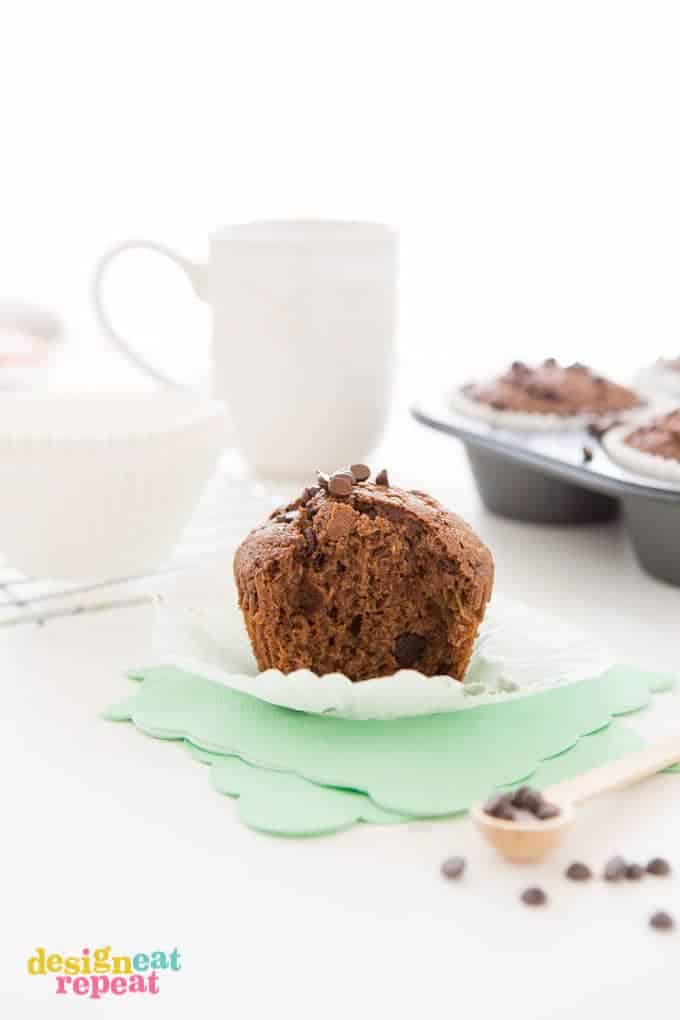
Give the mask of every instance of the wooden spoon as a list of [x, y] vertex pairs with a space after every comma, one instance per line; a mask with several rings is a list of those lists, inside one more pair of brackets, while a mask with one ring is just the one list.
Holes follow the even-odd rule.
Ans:
[[558, 846], [565, 832], [575, 819], [575, 805], [599, 794], [625, 787], [656, 773], [665, 767], [680, 761], [680, 737], [676, 736], [656, 743], [609, 764], [593, 769], [575, 778], [545, 789], [542, 793], [546, 800], [560, 807], [560, 815], [544, 821], [529, 817], [510, 821], [499, 819], [485, 813], [481, 804], [471, 808], [471, 817], [485, 838], [506, 858], [513, 861], [538, 861]]

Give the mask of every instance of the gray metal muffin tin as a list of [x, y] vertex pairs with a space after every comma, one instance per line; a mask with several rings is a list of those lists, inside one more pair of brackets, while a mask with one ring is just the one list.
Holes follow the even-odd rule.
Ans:
[[[444, 396], [421, 401], [411, 409], [414, 417], [423, 424], [463, 440], [475, 480], [483, 502], [492, 511], [506, 517], [529, 522], [556, 524], [575, 524], [608, 520], [616, 517], [623, 507], [624, 520], [640, 564], [652, 575], [680, 587], [680, 489], [628, 471], [612, 461], [598, 440], [585, 429], [566, 431], [526, 431], [501, 428], [451, 410]], [[584, 446], [592, 450], [593, 460], [584, 464]]]

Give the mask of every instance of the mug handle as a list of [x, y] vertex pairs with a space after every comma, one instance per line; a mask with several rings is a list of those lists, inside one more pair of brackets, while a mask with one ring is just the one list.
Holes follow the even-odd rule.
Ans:
[[137, 249], [142, 249], [156, 252], [171, 260], [185, 272], [194, 291], [201, 300], [207, 301], [207, 275], [205, 266], [188, 260], [167, 246], [144, 239], [129, 239], [116, 244], [106, 251], [96, 264], [91, 287], [91, 295], [96, 316], [101, 327], [116, 347], [139, 369], [146, 373], [159, 383], [181, 389], [189, 388], [164, 374], [139, 354], [132, 343], [120, 335], [114, 327], [102, 299], [102, 284], [110, 266], [115, 259], [124, 252]]

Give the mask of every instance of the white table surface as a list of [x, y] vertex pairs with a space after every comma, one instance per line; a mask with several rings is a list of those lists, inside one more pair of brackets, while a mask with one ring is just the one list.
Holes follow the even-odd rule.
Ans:
[[[658, 907], [680, 912], [680, 776], [663, 776], [585, 808], [563, 851], [544, 865], [526, 870], [499, 862], [463, 819], [385, 827], [361, 825], [332, 837], [304, 840], [273, 839], [254, 833], [238, 822], [234, 802], [211, 791], [203, 767], [191, 763], [179, 747], [143, 736], [131, 726], [103, 722], [96, 713], [127, 690], [122, 671], [148, 658], [151, 616], [147, 607], [20, 627], [0, 633], [0, 663], [4, 688], [2, 894], [0, 901], [3, 973], [0, 997], [13, 1018], [89, 1014], [183, 1016], [189, 1008], [216, 1006], [223, 1017], [443, 1016], [542, 1018], [651, 1015], [677, 1017], [676, 976], [680, 935], [661, 936], [647, 929], [647, 916]], [[646, 577], [636, 565], [620, 524], [566, 528], [528, 526], [492, 517], [480, 506], [460, 446], [409, 421], [401, 407], [373, 464], [389, 466], [394, 481], [428, 489], [469, 519], [495, 552], [498, 589], [596, 630], [617, 648], [621, 660], [663, 670], [680, 668], [680, 592]], [[26, 958], [40, 945], [65, 954], [108, 943], [120, 954], [180, 947], [183, 970], [162, 978], [160, 995], [97, 1002], [55, 998], [53, 979], [26, 976]], [[600, 882], [581, 887], [561, 878], [565, 864], [578, 856], [597, 867], [614, 851], [642, 860], [660, 853], [676, 861], [679, 878], [612, 887]], [[669, 696], [637, 723], [652, 735], [680, 725], [680, 698]], [[464, 882], [446, 884], [439, 876], [440, 861], [450, 853], [463, 853], [470, 861]], [[533, 912], [517, 902], [520, 889], [537, 882], [552, 896], [549, 907]]]

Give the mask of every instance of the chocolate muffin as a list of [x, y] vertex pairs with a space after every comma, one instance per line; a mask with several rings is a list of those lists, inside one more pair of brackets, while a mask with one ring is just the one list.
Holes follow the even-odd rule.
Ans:
[[670, 413], [638, 427], [625, 436], [624, 442], [627, 446], [652, 455], [680, 463], [680, 409], [676, 409]]
[[672, 483], [674, 487], [680, 484], [680, 407], [666, 414], [658, 415], [636, 425], [630, 425], [610, 430], [603, 438], [603, 445], [610, 457], [620, 465], [630, 471], [659, 480]]
[[370, 470], [361, 464], [329, 476], [319, 475], [320, 484], [305, 490], [298, 500], [274, 512], [266, 523], [250, 532], [235, 554], [234, 569], [239, 599], [259, 669], [276, 668], [285, 673], [306, 667], [320, 675], [340, 671], [355, 681], [389, 675], [402, 668], [414, 668], [428, 675], [448, 674], [462, 681], [493, 584], [493, 556], [466, 523], [423, 492], [390, 487], [385, 471], [379, 473], [374, 484], [368, 481]]
[[546, 416], [567, 422], [571, 419], [581, 423], [586, 419], [601, 418], [640, 407], [641, 401], [636, 393], [595, 373], [585, 365], [576, 363], [563, 367], [553, 358], [549, 358], [534, 368], [520, 361], [515, 361], [505, 373], [487, 382], [466, 384], [459, 392], [459, 399], [453, 401], [471, 414], [478, 413], [493, 420], [504, 420], [510, 426], [521, 417], [523, 423], [532, 421], [541, 427]]

